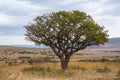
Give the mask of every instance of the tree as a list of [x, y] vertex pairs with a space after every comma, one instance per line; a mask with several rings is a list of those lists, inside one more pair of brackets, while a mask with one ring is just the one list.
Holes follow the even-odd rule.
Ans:
[[34, 18], [34, 23], [29, 24], [26, 26], [25, 27], [27, 31], [26, 35], [25, 33], [27, 39], [33, 42], [38, 45], [43, 44], [50, 47], [59, 58], [61, 62], [61, 67], [64, 71], [65, 70], [68, 68], [68, 64], [71, 56], [76, 52], [79, 50], [85, 49], [88, 46], [92, 45], [96, 45], [103, 44], [108, 41], [108, 36], [107, 31], [104, 30], [104, 27], [103, 27], [99, 25], [92, 19], [90, 15], [88, 15], [84, 12], [82, 12], [75, 10], [77, 11], [70, 11], [72, 12], [65, 11], [61, 11], [48, 14], [45, 14], [41, 16], [37, 16], [35, 20]]

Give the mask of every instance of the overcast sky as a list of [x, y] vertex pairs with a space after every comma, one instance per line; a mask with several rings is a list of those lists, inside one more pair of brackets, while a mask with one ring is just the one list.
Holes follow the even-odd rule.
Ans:
[[36, 16], [41, 15], [45, 13], [49, 13], [54, 12], [61, 10], [68, 10], [66, 11], [78, 10], [83, 11], [92, 16], [95, 21], [102, 26], [105, 26], [105, 29], [110, 31], [109, 32], [110, 38], [113, 37], [120, 37], [120, 0], [0, 0], [0, 45], [23, 45], [30, 44], [28, 45], [34, 44], [30, 42], [25, 40], [25, 36], [24, 35], [26, 31], [25, 30], [23, 26], [28, 25], [26, 24], [31, 23]]

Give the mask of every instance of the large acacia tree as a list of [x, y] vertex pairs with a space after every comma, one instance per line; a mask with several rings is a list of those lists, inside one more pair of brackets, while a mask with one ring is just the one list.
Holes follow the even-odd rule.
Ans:
[[25, 27], [27, 31], [26, 35], [25, 33], [27, 39], [33, 42], [38, 45], [43, 44], [50, 47], [59, 58], [61, 62], [61, 68], [64, 70], [68, 68], [68, 63], [70, 59], [70, 58], [73, 54], [79, 50], [85, 49], [88, 46], [92, 45], [96, 45], [103, 44], [108, 41], [108, 36], [107, 31], [104, 30], [104, 27], [103, 27], [99, 25], [93, 20], [91, 16], [86, 14], [85, 12], [81, 12], [76, 10], [77, 11], [70, 11], [72, 12], [65, 11], [61, 11], [48, 14], [40, 15], [42, 16], [37, 16], [35, 20], [34, 18], [34, 23], [29, 24], [26, 26]]

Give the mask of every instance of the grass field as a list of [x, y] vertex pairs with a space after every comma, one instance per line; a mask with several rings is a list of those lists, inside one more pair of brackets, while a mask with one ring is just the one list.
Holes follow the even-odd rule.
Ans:
[[44, 63], [32, 65], [26, 64], [22, 65], [18, 65], [10, 66], [3, 64], [5, 65], [0, 65], [0, 80], [114, 80], [120, 77], [120, 72], [119, 74], [120, 67], [120, 63], [108, 62], [100, 63], [102, 62], [70, 62], [69, 65], [69, 69], [66, 71], [62, 71], [60, 68], [60, 64], [59, 62], [57, 63]]
[[69, 69], [65, 71], [61, 70], [59, 60], [50, 49], [38, 49], [14, 48], [8, 47], [10, 48], [3, 47], [0, 52], [1, 57], [0, 58], [0, 80], [120, 80], [120, 52], [100, 51], [91, 50], [87, 50], [79, 51], [72, 56], [69, 65]]

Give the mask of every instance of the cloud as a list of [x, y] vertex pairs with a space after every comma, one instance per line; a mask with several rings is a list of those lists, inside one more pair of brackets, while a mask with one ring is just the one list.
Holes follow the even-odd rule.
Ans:
[[15, 25], [20, 26], [26, 24], [31, 21], [34, 17], [41, 13], [41, 11], [49, 9], [49, 7], [45, 6], [44, 6], [33, 4], [29, 1], [19, 0], [0, 0], [0, 25], [7, 25], [11, 26]]
[[22, 15], [24, 16], [21, 16], [17, 15], [19, 16], [14, 16], [8, 15], [4, 13], [0, 13], [0, 27], [3, 26], [12, 27], [23, 26], [27, 24], [27, 23], [32, 21], [33, 19], [33, 17], [31, 16], [26, 16]]
[[1, 31], [0, 36], [12, 35], [16, 36], [15, 35], [17, 36], [24, 35], [26, 32], [25, 28], [23, 26], [19, 26], [15, 27], [14, 25], [14, 27], [4, 26], [0, 26], [0, 33]]
[[25, 40], [25, 36], [0, 36], [0, 45], [17, 45], [15, 44], [20, 45], [33, 45], [33, 43]]
[[74, 10], [79, 10], [85, 12], [93, 17], [94, 20], [99, 24], [106, 27], [104, 28], [107, 30], [109, 30], [110, 37], [120, 37], [119, 31], [120, 29], [119, 24], [120, 26], [120, 9], [119, 11], [120, 5], [120, 0], [99, 0], [101, 1], [95, 0], [59, 0], [61, 1], [55, 0], [0, 0], [0, 44], [29, 44], [24, 39], [25, 28], [24, 30], [23, 27], [23, 26], [28, 25], [26, 24], [31, 23], [36, 16], [41, 15], [45, 13], [49, 13], [54, 12], [61, 10], [71, 11]]
[[1, 32], [0, 32], [1, 35], [3, 33]]
[[29, 1], [21, 0], [0, 0], [0, 4], [1, 8], [7, 9], [8, 11], [11, 10], [15, 11], [14, 10], [16, 11], [17, 9], [20, 13], [22, 11], [25, 12], [30, 12], [35, 11], [44, 10], [48, 8], [48, 7], [43, 6], [39, 5], [33, 4]]
[[65, 6], [68, 5], [73, 4], [79, 2], [79, 0], [61, 0], [59, 3], [58, 0], [55, 0], [58, 5], [64, 6], [65, 4]]
[[120, 29], [119, 24], [120, 26], [120, 16], [117, 16], [105, 15], [102, 16], [101, 14], [100, 16], [96, 16], [95, 18], [96, 22], [97, 22], [101, 25], [105, 26], [105, 30], [106, 28], [109, 32], [110, 37], [120, 37], [119, 31]]
[[7, 14], [0, 13], [0, 25], [5, 25], [7, 22], [7, 25], [11, 24], [11, 21], [10, 16], [6, 15]]

